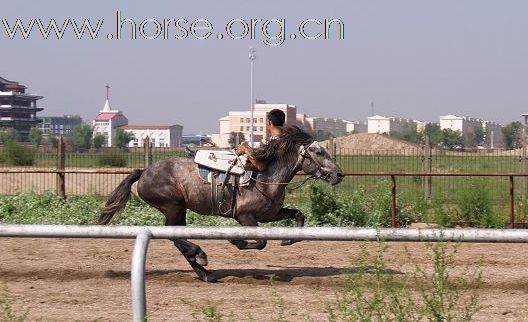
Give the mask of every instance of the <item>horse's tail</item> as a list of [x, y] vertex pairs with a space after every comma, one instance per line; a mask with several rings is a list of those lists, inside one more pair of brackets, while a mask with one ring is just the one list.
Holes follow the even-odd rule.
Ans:
[[101, 211], [98, 222], [101, 225], [105, 225], [109, 223], [115, 214], [123, 210], [126, 204], [130, 198], [131, 188], [133, 183], [139, 180], [144, 170], [142, 169], [136, 169], [122, 181], [110, 195], [107, 200], [105, 206]]

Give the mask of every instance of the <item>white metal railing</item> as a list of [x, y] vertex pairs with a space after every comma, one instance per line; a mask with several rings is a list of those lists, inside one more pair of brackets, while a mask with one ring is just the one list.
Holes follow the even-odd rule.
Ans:
[[377, 240], [392, 241], [433, 241], [488, 242], [521, 243], [528, 243], [528, 229], [439, 229], [391, 228], [382, 229], [366, 228], [307, 227], [301, 228], [271, 227], [156, 227], [134, 226], [84, 226], [62, 225], [0, 225], [0, 237], [74, 238], [100, 238], [135, 239], [134, 249], [132, 255], [131, 280], [133, 321], [142, 321], [146, 320], [145, 266], [146, 254], [150, 239], [173, 239], [177, 238], [192, 239], [214, 239], [219, 240], [242, 239], [253, 240], [257, 239], [274, 240], [292, 239], [303, 240], [352, 241], [373, 241]]

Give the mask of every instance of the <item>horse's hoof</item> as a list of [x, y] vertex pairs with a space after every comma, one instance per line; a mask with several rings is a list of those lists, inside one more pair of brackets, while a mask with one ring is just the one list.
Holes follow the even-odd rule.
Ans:
[[208, 274], [202, 277], [202, 281], [209, 283], [213, 283], [217, 282], [218, 278], [213, 275], [215, 274], [209, 273]]
[[281, 246], [288, 246], [298, 242], [300, 242], [300, 240], [284, 240], [281, 242]]
[[239, 249], [246, 249], [248, 245], [248, 242], [244, 240], [230, 240], [230, 243], [234, 245]]
[[199, 265], [203, 266], [207, 266], [208, 265], [208, 261], [207, 256], [205, 252], [201, 251], [195, 257], [195, 262]]

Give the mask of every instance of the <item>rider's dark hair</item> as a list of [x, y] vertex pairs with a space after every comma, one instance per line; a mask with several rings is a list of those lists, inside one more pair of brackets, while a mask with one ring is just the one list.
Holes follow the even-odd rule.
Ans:
[[277, 126], [283, 126], [285, 122], [285, 114], [282, 110], [276, 109], [272, 109], [268, 114], [267, 118], [270, 122], [271, 120], [272, 125]]
[[312, 136], [303, 130], [296, 126], [285, 125], [283, 129], [280, 139], [271, 141], [268, 144], [264, 144], [257, 148], [253, 153], [253, 157], [257, 160], [268, 164], [273, 160], [278, 160], [289, 164], [297, 159], [299, 146], [300, 144], [307, 146], [313, 142], [314, 140]]

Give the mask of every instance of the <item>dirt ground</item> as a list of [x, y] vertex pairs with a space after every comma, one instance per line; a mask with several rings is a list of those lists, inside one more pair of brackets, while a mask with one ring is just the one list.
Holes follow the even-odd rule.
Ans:
[[[273, 321], [278, 317], [272, 298], [272, 289], [269, 285], [269, 278], [275, 276], [276, 290], [284, 299], [288, 321], [327, 321], [326, 303], [334, 299], [336, 286], [344, 284], [345, 275], [342, 270], [353, 269], [360, 252], [360, 242], [303, 242], [282, 248], [277, 241], [270, 241], [266, 249], [259, 251], [239, 251], [225, 241], [197, 241], [209, 255], [209, 269], [214, 270], [219, 282], [209, 283], [198, 281], [183, 258], [169, 241], [153, 240], [149, 246], [147, 269], [147, 308], [150, 321], [192, 321], [202, 317], [201, 310], [205, 305], [214, 305], [225, 316], [233, 315], [235, 321]], [[28, 319], [32, 321], [130, 321], [131, 317], [129, 273], [133, 240], [128, 240], [0, 238], [0, 288], [7, 287], [10, 300], [17, 314], [29, 309]], [[455, 262], [460, 267], [474, 264], [482, 258], [483, 282], [480, 303], [482, 307], [477, 316], [478, 321], [528, 321], [528, 246], [520, 244], [462, 244]], [[391, 270], [404, 273], [412, 270], [404, 250], [408, 248], [419, 264], [431, 268], [424, 245], [419, 243], [388, 243], [386, 262]]]

